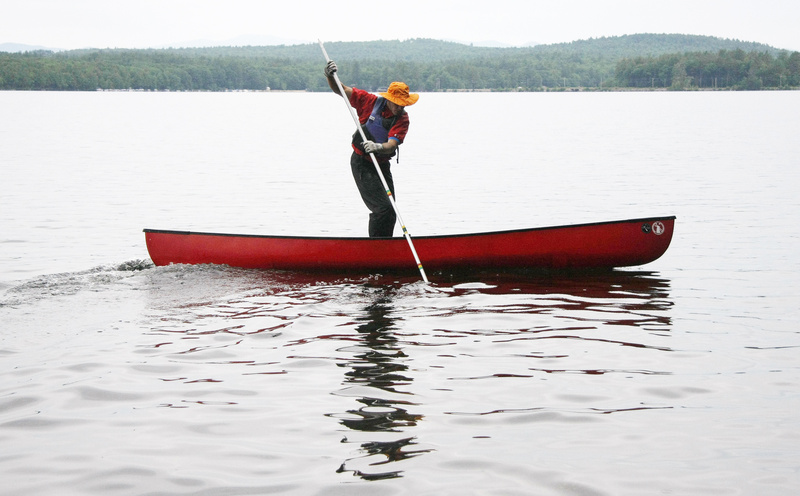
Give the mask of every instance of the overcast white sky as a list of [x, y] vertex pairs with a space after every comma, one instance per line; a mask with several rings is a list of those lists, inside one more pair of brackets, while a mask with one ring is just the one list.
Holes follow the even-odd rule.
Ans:
[[532, 0], [493, 0], [478, 2], [459, 0], [413, 0], [349, 2], [337, 0], [4, 0], [0, 9], [0, 43], [13, 42], [59, 49], [96, 48], [142, 48], [181, 45], [202, 39], [227, 45], [238, 38], [257, 45], [273, 37], [289, 42], [340, 41], [365, 41], [387, 39], [429, 38], [479, 43], [490, 40], [520, 46], [530, 42], [548, 44], [597, 37], [642, 33], [672, 33], [706, 35], [765, 43], [776, 47], [800, 51], [800, 0], [573, 0], [561, 2]]

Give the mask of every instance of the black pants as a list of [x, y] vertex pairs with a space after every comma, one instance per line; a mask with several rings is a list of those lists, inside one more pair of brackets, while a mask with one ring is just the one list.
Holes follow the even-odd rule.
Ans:
[[[392, 237], [396, 219], [396, 215], [391, 203], [372, 162], [371, 158], [362, 156], [354, 152], [351, 158], [351, 169], [358, 189], [365, 204], [370, 211], [368, 232], [370, 237]], [[391, 192], [395, 196], [395, 190], [389, 164], [381, 165], [381, 170]]]

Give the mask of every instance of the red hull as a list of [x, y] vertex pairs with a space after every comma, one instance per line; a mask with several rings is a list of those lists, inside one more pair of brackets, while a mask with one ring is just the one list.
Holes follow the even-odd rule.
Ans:
[[[666, 251], [673, 235], [675, 216], [553, 227], [459, 235], [416, 237], [412, 241], [427, 272], [483, 269], [575, 269], [608, 268], [642, 265], [657, 259]], [[352, 238], [239, 235], [155, 230], [145, 229], [147, 248], [155, 265], [184, 264], [222, 264], [236, 267], [309, 271], [416, 271], [416, 263], [405, 238]]]

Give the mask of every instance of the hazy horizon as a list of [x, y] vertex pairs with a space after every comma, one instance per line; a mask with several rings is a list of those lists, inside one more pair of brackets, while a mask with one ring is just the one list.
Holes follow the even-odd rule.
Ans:
[[232, 46], [262, 44], [298, 44], [325, 41], [364, 41], [427, 38], [484, 46], [526, 46], [532, 44], [548, 45], [588, 39], [645, 33], [698, 35], [761, 43], [780, 49], [800, 51], [800, 31], [795, 26], [800, 14], [800, 3], [789, 0], [708, 0], [703, 2], [676, 0], [667, 4], [650, 0], [578, 0], [565, 4], [495, 0], [492, 9], [472, 7], [450, 0], [435, 3], [423, 0], [408, 0], [396, 6], [353, 10], [323, 0], [308, 0], [281, 4], [280, 9], [256, 0], [173, 0], [169, 2], [142, 0], [133, 8], [99, 0], [8, 0], [0, 18], [0, 44], [17, 44], [64, 50], [87, 48], [158, 48], [192, 46]]

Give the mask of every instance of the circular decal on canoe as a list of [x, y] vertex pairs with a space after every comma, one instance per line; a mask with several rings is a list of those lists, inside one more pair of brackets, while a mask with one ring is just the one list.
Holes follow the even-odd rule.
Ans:
[[649, 223], [644, 223], [642, 226], [641, 230], [646, 234], [651, 232], [651, 227]]
[[654, 234], [659, 235], [663, 234], [665, 230], [665, 227], [663, 223], [659, 221], [655, 221], [652, 226], [652, 230]]

